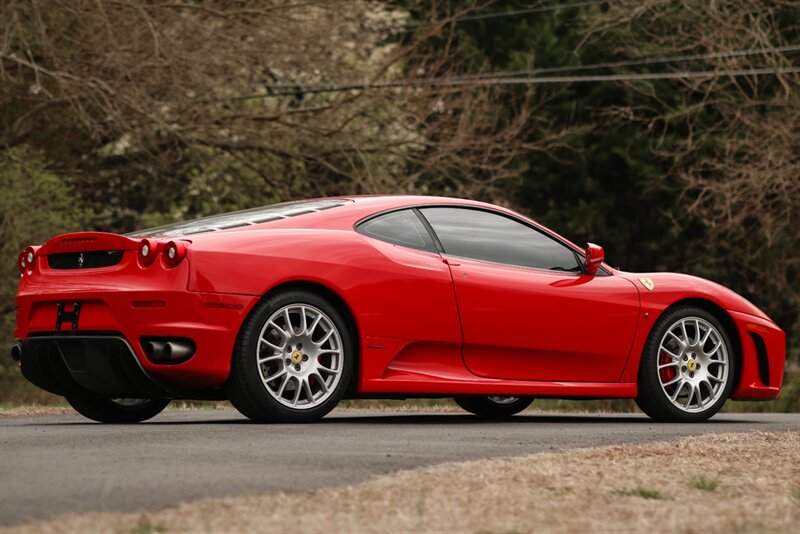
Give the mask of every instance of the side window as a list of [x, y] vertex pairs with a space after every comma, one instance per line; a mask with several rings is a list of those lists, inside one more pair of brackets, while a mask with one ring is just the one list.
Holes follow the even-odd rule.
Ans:
[[436, 248], [428, 231], [412, 210], [407, 209], [400, 211], [390, 212], [370, 219], [358, 225], [357, 230], [363, 234], [390, 243], [408, 247], [420, 249], [436, 253]]
[[447, 254], [498, 263], [549, 270], [572, 272], [578, 273], [582, 271], [576, 255], [571, 249], [540, 232], [511, 218], [481, 210], [463, 208], [438, 207], [434, 208], [423, 208], [421, 211], [432, 227]]

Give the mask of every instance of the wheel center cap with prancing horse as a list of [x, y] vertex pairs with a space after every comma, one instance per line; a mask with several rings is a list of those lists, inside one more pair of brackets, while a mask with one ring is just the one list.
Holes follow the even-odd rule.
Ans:
[[291, 358], [294, 363], [300, 363], [302, 359], [302, 354], [298, 351], [296, 351], [292, 353]]
[[692, 359], [687, 362], [687, 369], [692, 372], [694, 372], [695, 371], [697, 367], [697, 363], [696, 360]]

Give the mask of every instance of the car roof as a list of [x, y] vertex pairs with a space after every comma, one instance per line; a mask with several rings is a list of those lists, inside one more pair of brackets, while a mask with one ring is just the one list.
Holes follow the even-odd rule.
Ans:
[[357, 222], [378, 213], [414, 206], [439, 205], [455, 205], [471, 207], [480, 207], [512, 213], [504, 208], [481, 202], [448, 197], [412, 195], [364, 195], [317, 198], [292, 201], [239, 211], [229, 212], [137, 231], [127, 235], [134, 237], [183, 237], [213, 234], [219, 232], [276, 229], [323, 229], [352, 230]]
[[382, 211], [388, 209], [419, 205], [440, 204], [452, 204], [469, 205], [494, 208], [495, 206], [487, 203], [466, 199], [441, 196], [413, 195], [362, 195], [358, 196], [339, 197], [343, 199], [353, 200], [354, 204], [361, 208], [377, 209], [377, 211]]
[[318, 213], [305, 215], [300, 217], [267, 223], [261, 228], [292, 228], [313, 228], [352, 229], [357, 222], [372, 215], [386, 211], [408, 207], [431, 205], [455, 205], [487, 208], [512, 213], [503, 208], [479, 201], [439, 196], [407, 195], [361, 195], [355, 196], [329, 197], [333, 199], [348, 201], [346, 205]]

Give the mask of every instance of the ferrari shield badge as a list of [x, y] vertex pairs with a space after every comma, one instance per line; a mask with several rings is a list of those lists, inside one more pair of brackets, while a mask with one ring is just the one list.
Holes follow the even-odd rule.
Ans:
[[649, 278], [641, 277], [643, 278], [639, 278], [639, 280], [645, 288], [651, 291], [654, 289], [654, 282]]

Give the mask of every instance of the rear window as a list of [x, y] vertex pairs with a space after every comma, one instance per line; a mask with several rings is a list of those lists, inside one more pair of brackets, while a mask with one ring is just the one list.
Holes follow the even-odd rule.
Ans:
[[358, 225], [357, 229], [361, 233], [393, 244], [435, 252], [436, 248], [428, 231], [415, 213], [409, 209], [396, 211], [374, 217]]
[[326, 199], [322, 200], [293, 201], [206, 217], [136, 231], [126, 235], [134, 237], [140, 236], [157, 237], [176, 237], [243, 227], [330, 209], [344, 205], [352, 201], [344, 199]]

